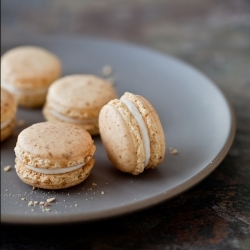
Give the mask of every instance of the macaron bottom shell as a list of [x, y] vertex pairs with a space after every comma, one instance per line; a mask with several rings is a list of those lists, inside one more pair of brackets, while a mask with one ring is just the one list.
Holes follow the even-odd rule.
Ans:
[[2, 129], [1, 130], [1, 141], [5, 140], [6, 139], [11, 135], [13, 130], [15, 126], [16, 118], [13, 118], [13, 119], [7, 126]]
[[[87, 122], [83, 124], [79, 123], [71, 123], [73, 124], [81, 127], [87, 131], [92, 135], [96, 135], [99, 134], [99, 128], [98, 119], [96, 119], [96, 122], [87, 123]], [[44, 116], [47, 121], [58, 122], [66, 122], [62, 120], [61, 120], [53, 115], [50, 111], [50, 107], [46, 104], [45, 104], [42, 112]]]
[[90, 175], [91, 170], [93, 167], [95, 162], [94, 158], [92, 158], [82, 167], [76, 170], [67, 173], [59, 174], [45, 174], [39, 173], [27, 168], [24, 163], [23, 163], [16, 158], [16, 164], [15, 166], [17, 174], [22, 181], [27, 184], [31, 186], [44, 189], [62, 189], [80, 184], [82, 182]]

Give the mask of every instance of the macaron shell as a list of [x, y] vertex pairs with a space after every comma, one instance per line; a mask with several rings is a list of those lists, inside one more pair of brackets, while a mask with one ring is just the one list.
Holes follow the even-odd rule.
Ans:
[[8, 126], [2, 129], [1, 130], [1, 141], [5, 140], [6, 139], [11, 135], [13, 130], [15, 126], [15, 120], [16, 120], [14, 117], [13, 119], [9, 124]]
[[93, 75], [71, 75], [59, 79], [52, 84], [49, 89], [47, 99], [47, 105], [51, 108], [60, 113], [75, 118], [93, 118], [98, 117], [101, 108], [111, 100], [117, 97], [117, 95], [114, 89], [110, 83], [105, 81], [102, 79]]
[[147, 167], [145, 168], [153, 168], [160, 164], [164, 159], [166, 147], [165, 142], [165, 138], [163, 129], [158, 115], [156, 111], [147, 99], [139, 95], [135, 95], [127, 92], [123, 96], [127, 99], [134, 103], [134, 104], [137, 108], [141, 114], [143, 118], [148, 129], [148, 132], [150, 140], [150, 148], [151, 154], [150, 161]]
[[62, 168], [74, 166], [86, 162], [91, 158], [92, 158], [95, 151], [95, 146], [89, 133], [80, 127], [70, 124], [58, 122], [41, 122], [33, 125], [23, 130], [19, 135], [15, 149], [16, 157], [26, 165], [30, 165], [34, 167], [54, 169], [57, 168]]
[[15, 117], [17, 106], [16, 102], [12, 94], [3, 88], [1, 88], [1, 122], [8, 121], [6, 120], [12, 119]]
[[23, 89], [31, 89], [44, 87], [49, 85], [60, 76], [61, 72], [61, 63], [57, 56], [50, 52], [42, 48], [33, 46], [21, 46], [10, 50], [3, 54], [1, 58], [1, 80], [13, 85], [18, 88]]
[[38, 188], [49, 189], [61, 189], [69, 187], [74, 186], [84, 181], [89, 175], [93, 166], [95, 161], [93, 157], [89, 162], [88, 162], [81, 168], [68, 173], [52, 175], [38, 173], [25, 167], [25, 164], [16, 159], [16, 166], [15, 164], [16, 171], [19, 177], [23, 182], [27, 184]]
[[[75, 126], [76, 125], [81, 127], [87, 131], [92, 135], [96, 135], [99, 134], [99, 129], [98, 118], [96, 122], [97, 123], [89, 123], [83, 124], [75, 123]], [[55, 122], [66, 122], [62, 120], [61, 120], [54, 116], [53, 115], [51, 112], [51, 109], [47, 106], [49, 105], [45, 104], [42, 111], [43, 113], [44, 118], [48, 121]]]
[[[106, 104], [102, 109], [99, 116], [99, 125], [101, 138], [108, 156], [110, 160], [114, 165], [118, 169], [123, 172], [128, 172], [134, 174], [139, 174], [144, 168], [143, 163], [142, 165], [144, 155], [142, 156], [139, 154], [137, 148], [138, 150], [139, 146], [142, 152], [141, 144], [136, 139], [132, 133], [131, 135], [131, 129], [128, 125], [129, 116], [126, 118], [123, 112], [123, 115], [118, 111], [117, 106], [110, 104]], [[138, 162], [140, 163], [140, 169], [134, 169]], [[118, 100], [116, 100], [111, 103], [118, 102], [122, 107], [122, 103]], [[124, 110], [127, 108], [123, 106]]]

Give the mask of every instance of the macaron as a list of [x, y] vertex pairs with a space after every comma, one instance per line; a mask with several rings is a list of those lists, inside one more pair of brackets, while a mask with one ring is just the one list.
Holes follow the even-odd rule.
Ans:
[[17, 105], [13, 95], [3, 88], [1, 88], [1, 141], [5, 140], [6, 138], [10, 136], [15, 126], [16, 115]]
[[82, 127], [92, 135], [95, 135], [99, 133], [98, 118], [101, 108], [111, 100], [117, 97], [116, 91], [110, 83], [94, 75], [80, 75], [72, 75], [66, 76], [57, 80], [50, 86], [46, 100], [46, 103], [43, 109], [43, 113], [46, 120], [51, 121], [57, 121], [75, 124]]
[[25, 129], [19, 134], [16, 145], [14, 149], [16, 155], [15, 166], [17, 174], [22, 181], [27, 184], [36, 187], [46, 189], [61, 189], [76, 185], [85, 180], [89, 175], [94, 163], [94, 158], [93, 156], [96, 148], [90, 134], [82, 128], [78, 126], [66, 123], [42, 122], [33, 125]]
[[52, 53], [42, 48], [33, 46], [20, 46], [12, 49], [3, 54], [1, 58], [1, 85], [11, 92], [16, 98], [19, 105], [25, 107], [33, 108], [41, 106], [44, 104], [48, 88], [51, 83], [61, 76], [61, 63], [58, 57]]
[[120, 99], [115, 99], [111, 101], [101, 109], [99, 117], [99, 125], [101, 138], [109, 159], [118, 170], [135, 175], [142, 173], [145, 169], [154, 168], [160, 164], [164, 159], [166, 146], [164, 133], [158, 114], [148, 100], [141, 96], [126, 92]]

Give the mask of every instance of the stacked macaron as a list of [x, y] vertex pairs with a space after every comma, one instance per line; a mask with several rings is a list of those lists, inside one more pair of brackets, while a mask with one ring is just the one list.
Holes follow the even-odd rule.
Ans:
[[21, 180], [27, 184], [35, 187], [47, 189], [61, 189], [76, 185], [85, 180], [89, 175], [94, 163], [94, 158], [93, 156], [96, 148], [89, 133], [80, 127], [75, 125], [58, 122], [41, 122], [33, 125], [23, 130], [19, 135], [15, 149], [16, 159], [16, 171]]
[[165, 153], [165, 141], [164, 132], [159, 118], [153, 106], [144, 97], [127, 92], [119, 99], [115, 99], [111, 101], [103, 107], [100, 113], [99, 120], [100, 134], [107, 153], [110, 160], [116, 168], [121, 171], [130, 173], [134, 175], [138, 175], [148, 168], [154, 168], [163, 161]]
[[111, 84], [96, 76], [92, 75], [71, 75], [59, 79], [52, 84], [49, 89], [46, 102], [43, 111], [44, 117], [49, 121], [60, 121], [75, 124], [81, 126], [92, 135], [99, 134], [98, 118], [101, 108], [111, 100], [117, 97], [115, 90]]
[[47, 91], [49, 85], [59, 77], [61, 73], [61, 63], [59, 59], [55, 55], [48, 51], [44, 49], [39, 47], [29, 46], [22, 46], [10, 50], [5, 53], [1, 58], [1, 85], [15, 96], [19, 105], [32, 108], [41, 106], [44, 104]]
[[8, 136], [9, 137], [12, 132], [15, 125], [15, 121], [17, 105], [15, 100], [11, 93], [10, 93], [6, 90], [5, 89], [1, 88], [1, 141], [5, 140]]

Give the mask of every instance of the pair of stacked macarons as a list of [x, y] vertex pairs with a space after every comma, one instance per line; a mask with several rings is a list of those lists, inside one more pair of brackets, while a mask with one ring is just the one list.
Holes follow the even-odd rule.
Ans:
[[87, 178], [94, 164], [95, 146], [91, 136], [100, 134], [102, 141], [107, 153], [108, 157], [115, 167], [121, 171], [137, 175], [141, 173], [147, 168], [154, 168], [162, 162], [165, 154], [165, 142], [164, 133], [158, 116], [155, 110], [149, 102], [141, 96], [126, 92], [119, 100], [113, 87], [102, 79], [92, 75], [71, 75], [56, 80], [50, 85], [43, 110], [44, 117], [49, 121], [35, 124], [22, 131], [18, 137], [15, 149], [16, 157], [16, 171], [21, 180], [30, 185], [41, 188], [52, 189], [64, 188], [78, 184]]

